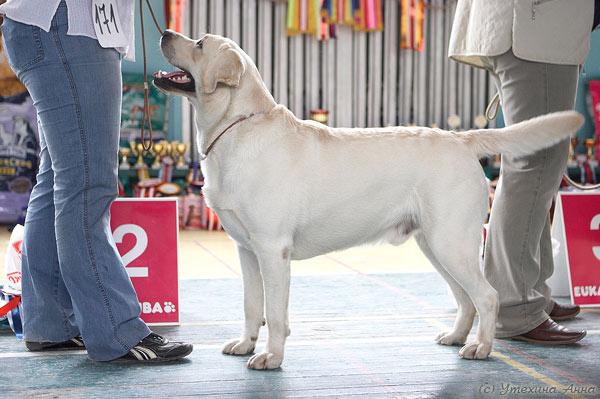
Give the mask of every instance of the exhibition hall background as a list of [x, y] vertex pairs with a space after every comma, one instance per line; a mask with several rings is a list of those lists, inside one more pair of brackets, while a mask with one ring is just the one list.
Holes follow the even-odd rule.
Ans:
[[[349, 26], [337, 26], [338, 38], [322, 42], [310, 35], [287, 36], [285, 23], [286, 3], [281, 1], [265, 0], [189, 0], [183, 2], [182, 32], [196, 38], [203, 31], [225, 35], [241, 43], [242, 47], [254, 59], [276, 100], [290, 108], [299, 117], [308, 119], [312, 109], [325, 109], [329, 111], [329, 126], [375, 126], [417, 124], [452, 128], [447, 122], [449, 115], [456, 114], [461, 118], [460, 130], [474, 127], [474, 118], [481, 114], [495, 93], [495, 88], [487, 73], [447, 60], [447, 37], [454, 12], [454, 1], [436, 0], [428, 2], [439, 8], [428, 8], [425, 13], [424, 48], [422, 52], [400, 49], [394, 36], [398, 30], [398, 0], [383, 0], [384, 32], [353, 32]], [[580, 140], [594, 136], [594, 124], [586, 107], [586, 79], [600, 79], [600, 29], [592, 34], [592, 48], [579, 82], [576, 109], [586, 116], [586, 122], [578, 134]], [[169, 96], [169, 105], [167, 139], [193, 142], [192, 111], [187, 101], [177, 96]], [[159, 46], [160, 35], [152, 22], [151, 15], [144, 3], [144, 13], [148, 74], [161, 70], [174, 70], [163, 58]], [[123, 73], [143, 73], [142, 39], [138, 5], [136, 1], [136, 62], [122, 62]], [[150, 0], [161, 26], [165, 26], [164, 0]], [[346, 62], [352, 63], [351, 87], [346, 88], [348, 76], [337, 77], [350, 69]], [[501, 111], [499, 117], [489, 125], [503, 126]], [[393, 65], [396, 69], [389, 75], [384, 63]], [[333, 58], [337, 58], [335, 68], [330, 68]], [[583, 152], [585, 147], [581, 143], [578, 150]], [[263, 48], [265, 43], [270, 45], [268, 49]]]

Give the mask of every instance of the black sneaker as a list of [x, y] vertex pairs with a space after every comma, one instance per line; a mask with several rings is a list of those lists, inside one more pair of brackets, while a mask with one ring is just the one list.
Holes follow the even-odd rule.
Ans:
[[76, 336], [67, 341], [57, 343], [55, 342], [37, 342], [27, 341], [25, 342], [26, 346], [29, 351], [55, 350], [70, 350], [85, 349], [85, 345], [80, 334]]
[[180, 359], [190, 354], [193, 349], [193, 345], [181, 342], [171, 342], [167, 339], [155, 333], [150, 333], [150, 334], [129, 351], [122, 359], [130, 359], [145, 362], [165, 362]]

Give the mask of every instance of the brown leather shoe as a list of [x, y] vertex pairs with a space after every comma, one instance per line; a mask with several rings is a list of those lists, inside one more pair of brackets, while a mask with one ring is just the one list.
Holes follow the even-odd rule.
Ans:
[[556, 321], [571, 319], [580, 313], [580, 307], [576, 305], [562, 305], [555, 302], [552, 310], [550, 314], [550, 318]]
[[540, 325], [526, 333], [512, 337], [510, 339], [542, 344], [568, 344], [576, 342], [585, 337], [587, 331], [576, 331], [568, 329], [556, 323], [550, 318], [540, 324]]

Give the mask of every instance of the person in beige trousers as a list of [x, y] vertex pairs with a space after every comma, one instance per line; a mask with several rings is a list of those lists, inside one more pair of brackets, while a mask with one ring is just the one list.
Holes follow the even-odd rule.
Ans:
[[[458, 0], [449, 46], [449, 58], [488, 70], [496, 83], [506, 124], [510, 125], [540, 115], [574, 108], [580, 66], [586, 61], [590, 47], [590, 35], [594, 25], [595, 0], [539, 0], [534, 2], [517, 0]], [[580, 311], [578, 306], [560, 305], [553, 301], [546, 280], [554, 273], [550, 229], [550, 207], [566, 166], [570, 144], [568, 139], [551, 147], [524, 157], [503, 155], [501, 159], [501, 174], [492, 208], [484, 258], [484, 275], [499, 294], [500, 306], [495, 337], [516, 339], [535, 343], [562, 344], [578, 342], [587, 332], [568, 329], [555, 322], [575, 317]]]

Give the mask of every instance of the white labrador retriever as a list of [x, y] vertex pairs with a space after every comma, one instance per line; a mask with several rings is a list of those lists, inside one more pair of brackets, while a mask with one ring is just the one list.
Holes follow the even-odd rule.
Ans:
[[204, 196], [237, 246], [243, 275], [245, 324], [241, 336], [226, 343], [223, 349], [224, 354], [243, 355], [253, 353], [265, 312], [269, 334], [265, 349], [248, 360], [248, 368], [273, 370], [282, 364], [285, 340], [290, 333], [288, 318], [290, 260], [303, 259], [367, 243], [388, 242], [398, 246], [413, 234], [420, 247], [450, 286], [458, 302], [458, 313], [452, 330], [438, 335], [435, 341], [445, 345], [464, 344], [477, 312], [480, 318], [475, 339], [462, 347], [458, 356], [469, 359], [485, 359], [492, 349], [499, 296], [480, 273], [478, 255], [488, 203], [488, 186], [478, 158], [498, 153], [527, 154], [565, 139], [582, 124], [583, 118], [575, 112], [561, 112], [540, 117], [502, 129], [475, 130], [458, 133], [423, 127], [399, 127], [368, 129], [333, 128], [311, 121], [298, 120], [286, 107], [277, 104], [266, 88], [251, 58], [234, 41], [208, 33], [198, 41], [167, 30], [161, 39], [161, 48], [166, 59], [181, 71], [155, 74], [154, 84], [163, 91], [188, 97], [196, 111], [195, 119], [205, 181]]

